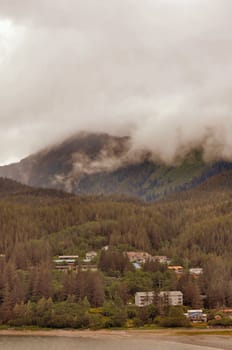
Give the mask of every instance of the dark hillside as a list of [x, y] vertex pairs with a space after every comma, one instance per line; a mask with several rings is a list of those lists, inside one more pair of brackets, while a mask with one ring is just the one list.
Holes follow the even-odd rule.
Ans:
[[152, 201], [157, 200], [173, 193], [178, 193], [193, 188], [206, 181], [208, 178], [232, 169], [232, 164], [221, 161], [212, 163], [204, 163], [201, 152], [197, 151], [190, 154], [181, 162], [172, 166], [152, 162], [147, 154], [139, 159], [135, 160], [130, 159], [127, 152], [130, 147], [130, 140], [126, 137], [116, 137], [105, 134], [89, 134], [83, 133], [70, 138], [59, 144], [32, 155], [18, 163], [7, 166], [0, 167], [0, 176], [7, 177], [33, 187], [52, 188], [85, 195], [112, 195], [116, 194], [130, 196], [136, 196], [147, 201]]

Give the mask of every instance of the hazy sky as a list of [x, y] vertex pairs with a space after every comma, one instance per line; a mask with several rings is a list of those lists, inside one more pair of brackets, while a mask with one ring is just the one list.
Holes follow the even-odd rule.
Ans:
[[135, 149], [149, 149], [166, 161], [171, 161], [179, 151], [184, 151], [201, 144], [207, 154], [215, 153], [227, 159], [232, 159], [232, 0], [39, 0], [0, 0], [0, 150], [0, 164], [21, 158], [61, 138], [80, 130], [105, 131], [115, 134], [131, 134]]

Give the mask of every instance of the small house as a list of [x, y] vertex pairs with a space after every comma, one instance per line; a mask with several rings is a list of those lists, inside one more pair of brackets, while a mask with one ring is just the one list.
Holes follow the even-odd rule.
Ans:
[[86, 258], [85, 256], [84, 262], [91, 262], [95, 257], [96, 259], [97, 253], [98, 252], [92, 251], [86, 253]]
[[185, 271], [184, 270], [183, 266], [178, 266], [180, 265], [175, 266], [173, 265], [169, 265], [168, 268], [169, 270], [173, 271], [177, 274], [181, 274]]
[[207, 322], [207, 315], [205, 313], [204, 314], [202, 309], [195, 309], [191, 310], [188, 310], [187, 313], [184, 314], [191, 322], [196, 323], [203, 322]]
[[143, 264], [147, 261], [151, 261], [152, 260], [152, 256], [149, 253], [145, 252], [135, 252], [131, 251], [126, 253], [130, 262], [133, 263]]
[[224, 316], [225, 316], [232, 319], [232, 308], [224, 308], [220, 310], [220, 313], [224, 314]]
[[77, 263], [77, 261], [79, 257], [78, 255], [66, 255], [68, 256], [61, 255], [63, 256], [59, 256], [58, 259], [54, 259], [53, 262], [55, 264], [55, 268], [59, 270], [65, 271], [66, 270], [70, 270], [74, 269], [74, 268]]
[[170, 263], [170, 259], [166, 256], [153, 256], [152, 259], [153, 262], [157, 262], [161, 264], [168, 264]]
[[194, 276], [199, 276], [203, 274], [203, 268], [190, 268], [189, 271], [190, 274]]

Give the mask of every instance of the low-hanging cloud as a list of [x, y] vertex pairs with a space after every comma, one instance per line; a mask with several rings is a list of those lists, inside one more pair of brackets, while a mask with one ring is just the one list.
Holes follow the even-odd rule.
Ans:
[[[1, 127], [0, 131], [1, 163], [25, 156], [78, 131], [105, 132], [116, 135], [130, 135], [132, 142], [132, 152], [150, 151], [153, 158], [170, 163], [197, 147], [202, 149], [206, 160], [214, 158], [232, 159], [232, 24], [230, 16], [232, 9], [231, 0], [71, 0], [67, 1], [61, 0], [0, 0], [0, 115]], [[5, 33], [2, 29], [7, 24], [10, 29]]]

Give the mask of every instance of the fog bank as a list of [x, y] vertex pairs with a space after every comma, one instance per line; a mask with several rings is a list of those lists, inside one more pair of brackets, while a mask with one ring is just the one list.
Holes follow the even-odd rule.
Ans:
[[0, 117], [1, 127], [0, 131], [1, 163], [21, 158], [65, 138], [77, 131], [102, 132], [120, 136], [129, 135], [132, 141], [132, 154], [151, 151], [153, 159], [159, 159], [168, 163], [174, 162], [194, 148], [202, 148], [206, 160], [219, 158], [232, 161], [232, 102], [231, 98], [232, 84], [232, 24], [231, 20], [232, 2], [227, 0], [71, 0], [67, 2], [63, 0], [0, 0]]

